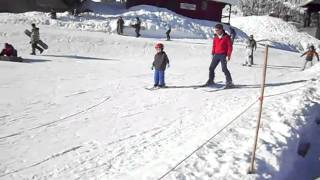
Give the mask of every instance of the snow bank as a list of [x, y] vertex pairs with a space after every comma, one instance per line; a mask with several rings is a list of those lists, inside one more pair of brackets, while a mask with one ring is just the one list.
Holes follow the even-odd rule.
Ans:
[[[134, 36], [134, 30], [129, 26], [135, 23], [135, 17], [139, 16], [142, 22], [143, 29], [142, 33], [142, 37], [165, 38], [165, 33], [169, 25], [172, 29], [171, 38], [211, 38], [214, 33], [213, 26], [217, 23], [212, 21], [194, 19], [182, 16], [164, 8], [160, 8], [152, 6], [142, 5], [133, 7], [127, 10], [120, 6], [112, 5], [108, 5], [103, 3], [89, 2], [87, 6], [95, 12], [84, 13], [79, 17], [74, 17], [66, 13], [62, 13], [58, 14], [58, 20], [54, 20], [50, 19], [49, 15], [41, 12], [31, 12], [15, 15], [6, 13], [0, 14], [0, 23], [7, 24], [25, 24], [27, 29], [31, 23], [35, 23], [41, 25], [88, 31], [94, 31], [110, 33], [116, 33], [116, 22], [118, 17], [122, 16], [125, 21], [125, 34]], [[277, 48], [294, 51], [304, 51], [311, 43], [320, 49], [320, 41], [306, 33], [298, 33], [298, 30], [292, 25], [280, 19], [267, 16], [251, 16], [249, 17], [231, 17], [231, 23], [235, 28], [237, 32], [237, 37], [236, 42], [240, 43], [244, 43], [249, 34], [253, 34], [257, 40], [264, 44], [269, 44]], [[225, 26], [226, 31], [229, 31], [229, 27]]]
[[236, 17], [231, 19], [231, 24], [236, 27], [237, 27], [249, 35], [251, 34], [254, 35], [255, 39], [259, 41], [263, 41], [268, 40], [279, 44], [274, 44], [281, 49], [281, 44], [287, 46], [288, 50], [293, 49], [300, 51], [305, 51], [309, 45], [313, 44], [318, 50], [320, 47], [320, 41], [317, 39], [304, 32], [298, 32], [297, 28], [293, 25], [282, 20], [281, 19], [268, 16], [249, 16], [247, 17]]
[[[129, 26], [135, 22], [135, 17], [139, 16], [145, 29], [141, 34], [145, 37], [163, 38], [168, 27], [169, 24], [173, 30], [171, 34], [173, 38], [209, 38], [213, 36], [214, 32], [213, 28], [216, 22], [203, 20], [198, 20], [182, 16], [166, 9], [151, 6], [143, 5], [133, 7], [128, 10], [122, 9], [115, 9], [115, 7], [110, 7], [106, 5], [98, 5], [93, 2], [88, 5], [88, 6], [95, 10], [96, 14], [91, 12], [82, 14], [81, 17], [74, 17], [66, 13], [62, 13], [58, 14], [58, 20], [54, 20], [50, 19], [49, 15], [41, 12], [31, 12], [15, 15], [7, 13], [1, 14], [0, 23], [20, 24], [24, 24], [28, 26], [32, 23], [35, 23], [41, 25], [47, 25], [65, 28], [75, 29], [89, 31], [95, 31], [111, 33], [116, 33], [116, 22], [118, 17], [122, 16], [125, 21], [125, 26]], [[238, 39], [244, 39], [248, 36], [239, 30], [235, 29], [238, 31]], [[133, 28], [126, 28], [131, 30]], [[228, 31], [227, 26], [226, 29]]]
[[[250, 68], [241, 66], [244, 58], [242, 43], [246, 36], [240, 32], [229, 67], [236, 83], [243, 83], [244, 88], [215, 92], [208, 92], [202, 89], [184, 88], [166, 89], [150, 92], [142, 87], [152, 85], [152, 72], [149, 67], [154, 55], [153, 44], [161, 38], [168, 22], [172, 22], [175, 37], [207, 38], [212, 36], [214, 22], [197, 20], [175, 15], [168, 10], [146, 6], [138, 6], [118, 14], [112, 9], [107, 13], [88, 13], [76, 19], [66, 13], [58, 15], [59, 20], [51, 20], [47, 14], [33, 12], [21, 14], [0, 14], [1, 41], [12, 42], [22, 55], [27, 59], [26, 63], [1, 62], [0, 70], [1, 152], [0, 176], [15, 179], [43, 179], [47, 178], [58, 179], [97, 179], [138, 180], [157, 179], [211, 137], [217, 135], [174, 171], [168, 175], [167, 179], [277, 179], [281, 180], [297, 167], [289, 165], [299, 159], [295, 154], [297, 140], [301, 133], [309, 130], [309, 123], [314, 122], [312, 118], [318, 116], [310, 107], [319, 107], [319, 64], [303, 72], [299, 71], [303, 62], [296, 53], [282, 51], [271, 48], [266, 94], [260, 138], [257, 153], [257, 175], [246, 175], [249, 164], [258, 107], [258, 101], [261, 67], [264, 57], [264, 49], [259, 47], [255, 53], [256, 65]], [[171, 61], [171, 67], [167, 72], [167, 85], [187, 86], [203, 83], [207, 79], [211, 41], [200, 39], [176, 39], [165, 43], [165, 49]], [[302, 42], [315, 41], [309, 36], [305, 36], [297, 32], [295, 28], [284, 22], [270, 17], [241, 17], [235, 22], [244, 32], [255, 35], [258, 40], [267, 39], [289, 46], [303, 48]], [[128, 26], [138, 14], [141, 17], [147, 30], [143, 32], [145, 37], [154, 37], [158, 39], [138, 38], [108, 34], [114, 33], [116, 18], [120, 15], [125, 18]], [[30, 46], [27, 37], [21, 32], [32, 23], [40, 24], [42, 37], [50, 43], [50, 49], [41, 56], [29, 56]], [[225, 81], [221, 71], [217, 68], [217, 81]], [[236, 121], [219, 133], [231, 120]], [[288, 162], [289, 156], [298, 158]], [[302, 180], [305, 174], [300, 174]]]

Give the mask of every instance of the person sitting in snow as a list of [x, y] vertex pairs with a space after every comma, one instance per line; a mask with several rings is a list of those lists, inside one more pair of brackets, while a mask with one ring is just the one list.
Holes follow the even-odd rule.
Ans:
[[318, 61], [319, 61], [319, 57], [317, 52], [316, 51], [314, 46], [312, 44], [309, 48], [309, 50], [302, 54], [300, 57], [304, 57], [302, 56], [306, 55], [305, 61], [306, 60], [302, 69], [303, 70], [304, 70], [308, 62], [310, 62], [311, 66], [313, 65], [312, 61], [314, 56], [316, 56]]
[[14, 48], [11, 44], [7, 43], [5, 43], [4, 50], [3, 48], [0, 54], [0, 56], [8, 56], [17, 57], [17, 50], [15, 49]]
[[155, 46], [155, 48], [157, 52], [155, 55], [153, 63], [151, 68], [152, 70], [155, 69], [154, 74], [154, 87], [165, 87], [165, 73], [166, 67], [169, 67], [169, 60], [167, 54], [163, 51], [164, 47], [165, 46], [161, 43], [157, 43]]

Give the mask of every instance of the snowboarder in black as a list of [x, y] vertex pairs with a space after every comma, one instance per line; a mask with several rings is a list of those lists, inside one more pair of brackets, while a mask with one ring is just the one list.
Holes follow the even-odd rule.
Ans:
[[312, 44], [309, 48], [309, 50], [304, 53], [299, 57], [301, 57], [305, 55], [306, 55], [305, 61], [306, 60], [304, 65], [302, 69], [303, 70], [304, 70], [308, 62], [310, 62], [311, 66], [313, 65], [312, 61], [314, 56], [316, 56], [318, 63], [319, 61], [319, 56], [315, 49], [315, 48]]
[[141, 22], [139, 18], [140, 17], [136, 17], [136, 24], [133, 25], [134, 29], [135, 27], [136, 37], [140, 37], [141, 36], [140, 31], [141, 26]]
[[171, 40], [170, 34], [171, 30], [171, 26], [169, 24], [168, 26], [168, 30], [166, 32], [167, 41]]
[[155, 69], [154, 74], [154, 87], [165, 87], [165, 73], [166, 67], [169, 67], [169, 60], [166, 53], [163, 51], [164, 47], [165, 46], [161, 43], [157, 43], [155, 46], [155, 48], [157, 52], [154, 58], [154, 60], [151, 68], [152, 70]]
[[124, 22], [123, 18], [120, 16], [117, 21], [117, 33], [121, 35], [123, 34]]
[[32, 46], [32, 51], [31, 55], [35, 55], [36, 53], [35, 54], [35, 49], [38, 49], [40, 51], [40, 55], [43, 51], [43, 49], [42, 48], [38, 46], [38, 41], [39, 43], [40, 37], [39, 29], [34, 23], [32, 24], [31, 37], [30, 35], [31, 40], [30, 42]]

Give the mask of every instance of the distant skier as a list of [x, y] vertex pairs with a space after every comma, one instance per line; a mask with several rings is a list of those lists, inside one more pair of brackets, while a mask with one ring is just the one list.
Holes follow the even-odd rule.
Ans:
[[51, 19], [57, 19], [57, 15], [55, 10], [53, 9], [51, 9], [50, 16]]
[[169, 60], [167, 54], [163, 51], [164, 47], [165, 46], [161, 43], [157, 43], [155, 46], [156, 52], [153, 63], [151, 68], [152, 70], [155, 69], [154, 74], [154, 87], [165, 87], [165, 72], [167, 66], [169, 69]]
[[215, 34], [213, 39], [212, 58], [212, 59], [209, 70], [209, 78], [205, 85], [208, 86], [214, 85], [215, 71], [217, 65], [221, 62], [222, 71], [224, 72], [226, 79], [226, 86], [224, 87], [228, 88], [233, 87], [233, 83], [232, 80], [231, 75], [227, 67], [227, 61], [230, 61], [231, 57], [232, 49], [233, 49], [231, 40], [229, 35], [225, 33], [224, 29], [222, 24], [216, 24], [215, 27]]
[[234, 41], [234, 40], [236, 36], [236, 31], [234, 29], [234, 27], [233, 29], [230, 25], [229, 27], [230, 33], [230, 37], [233, 45]]
[[117, 21], [117, 33], [121, 35], [123, 34], [124, 22], [123, 18], [120, 16]]
[[167, 41], [170, 41], [171, 39], [170, 35], [171, 31], [171, 25], [168, 25], [168, 28], [166, 32]]
[[3, 48], [0, 54], [0, 56], [17, 57], [17, 51], [11, 44], [7, 43], [5, 43], [4, 48], [4, 50]]
[[32, 51], [31, 55], [35, 55], [36, 53], [35, 54], [35, 49], [38, 49], [40, 51], [40, 55], [44, 50], [40, 47], [38, 45], [39, 40], [40, 42], [40, 36], [39, 29], [34, 23], [32, 24], [31, 37], [30, 35], [31, 40], [30, 42], [32, 46]]
[[318, 63], [319, 61], [319, 56], [315, 49], [315, 48], [312, 44], [309, 48], [309, 50], [302, 54], [300, 57], [304, 57], [302, 56], [306, 55], [305, 62], [303, 67], [302, 70], [304, 70], [308, 62], [310, 62], [310, 64], [312, 67], [313, 63], [312, 61], [314, 56], [318, 57], [317, 58]]
[[139, 18], [140, 17], [136, 17], [136, 23], [132, 26], [135, 28], [136, 36], [136, 37], [140, 37], [141, 36], [140, 32], [141, 26], [141, 22]]
[[246, 50], [247, 58], [245, 59], [245, 63], [243, 65], [245, 66], [246, 65], [250, 66], [254, 64], [253, 59], [253, 51], [256, 50], [257, 46], [256, 42], [253, 37], [253, 35], [250, 35], [248, 40], [246, 42]]

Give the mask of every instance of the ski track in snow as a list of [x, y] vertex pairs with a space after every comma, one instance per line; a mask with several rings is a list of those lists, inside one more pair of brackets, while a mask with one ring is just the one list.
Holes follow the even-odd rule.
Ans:
[[[9, 33], [0, 33], [2, 40], [7, 41], [9, 36], [24, 57], [30, 59], [30, 63], [21, 63], [1, 62], [1, 95], [0, 108], [5, 111], [0, 115], [0, 148], [7, 156], [1, 156], [0, 177], [15, 179], [106, 179], [129, 180], [156, 179], [187, 156], [214, 134], [218, 135], [168, 175], [168, 179], [226, 179], [247, 178], [245, 173], [250, 156], [251, 140], [251, 131], [255, 125], [260, 80], [264, 47], [259, 47], [256, 52], [256, 65], [250, 68], [241, 66], [243, 59], [243, 46], [236, 44], [230, 67], [235, 83], [244, 87], [205, 93], [203, 88], [195, 89], [191, 88], [163, 89], [156, 91], [147, 91], [143, 87], [152, 84], [153, 72], [149, 70], [153, 59], [155, 42], [164, 40], [145, 38], [139, 38], [94, 32], [79, 31], [41, 26], [41, 34], [50, 44], [50, 49], [41, 56], [28, 56], [29, 47], [27, 38], [19, 31], [26, 27], [15, 23], [14, 29], [9, 25], [3, 25], [0, 29]], [[313, 82], [308, 75], [298, 71], [299, 61], [296, 54], [270, 49], [270, 61], [266, 94], [270, 99], [270, 104], [266, 107], [272, 113], [264, 112], [265, 117], [284, 117], [275, 111], [289, 111], [282, 104], [293, 102], [293, 97], [298, 96], [301, 89]], [[183, 39], [165, 42], [165, 49], [171, 61], [171, 66], [166, 72], [168, 86], [172, 85], [188, 87], [203, 83], [207, 76], [210, 59], [211, 40]], [[285, 135], [272, 134], [270, 126], [288, 128], [280, 122], [271, 121], [271, 125], [267, 122], [263, 122], [263, 128], [273, 136], [269, 136], [276, 145], [261, 145], [259, 150], [266, 153], [272, 153], [262, 148], [278, 148], [277, 144], [285, 142]], [[263, 156], [259, 156], [257, 162], [260, 169], [273, 169], [265, 173], [270, 174], [276, 171]], [[224, 79], [221, 69], [217, 68], [217, 82]], [[190, 28], [197, 29], [197, 24], [188, 24]], [[234, 119], [238, 119], [226, 128]], [[277, 161], [272, 155], [271, 161]], [[268, 142], [267, 136], [262, 140]], [[32, 74], [36, 72], [43, 76]]]
[[[57, 125], [61, 123], [59, 122], [63, 122], [70, 119], [70, 118], [89, 111], [94, 108], [95, 108], [104, 103], [110, 99], [110, 97], [106, 97], [108, 98], [105, 98], [100, 102], [85, 109], [78, 112], [74, 113], [70, 115], [68, 115], [58, 120], [53, 121], [45, 124], [42, 124], [38, 126], [28, 129], [24, 131], [18, 132], [8, 135], [0, 137], [0, 140], [15, 136], [20, 135], [24, 133], [28, 132], [41, 128], [47, 128], [51, 126], [52, 125]], [[13, 120], [14, 121], [18, 119]], [[25, 118], [24, 116], [23, 118]]]

